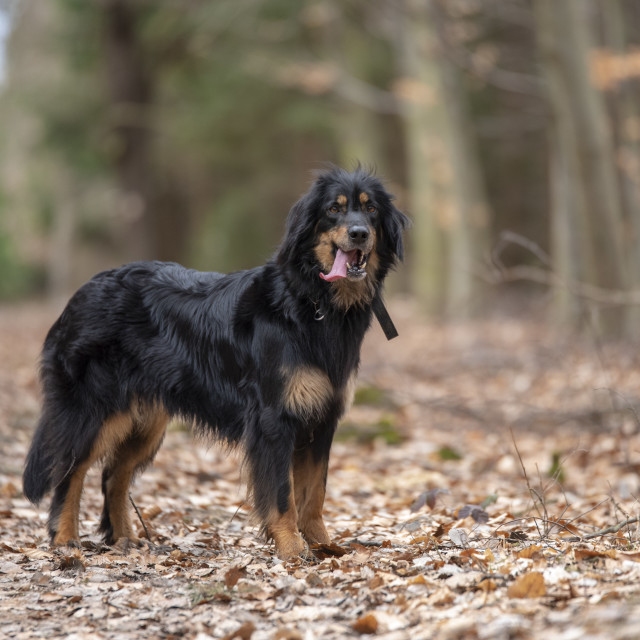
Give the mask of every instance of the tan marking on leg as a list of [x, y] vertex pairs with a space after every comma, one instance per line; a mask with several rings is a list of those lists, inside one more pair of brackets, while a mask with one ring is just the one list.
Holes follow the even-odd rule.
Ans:
[[276, 547], [276, 551], [279, 558], [285, 559], [299, 555], [307, 548], [307, 546], [298, 530], [297, 523], [298, 518], [294, 496], [294, 484], [293, 473], [290, 473], [290, 482], [291, 490], [289, 496], [287, 509], [282, 515], [276, 508], [269, 517], [266, 524], [268, 534], [274, 539]]
[[112, 455], [119, 446], [132, 432], [134, 420], [131, 412], [114, 414], [103, 423], [90, 455], [91, 464], [98, 460]]
[[58, 529], [54, 539], [54, 544], [65, 544], [73, 540], [79, 540], [79, 511], [84, 479], [87, 472], [95, 461], [112, 453], [119, 444], [125, 439], [132, 429], [133, 422], [130, 413], [119, 413], [106, 420], [101, 427], [97, 438], [88, 458], [76, 469], [71, 478], [70, 482], [58, 520]]
[[282, 371], [285, 377], [284, 404], [289, 411], [303, 418], [308, 419], [319, 414], [333, 395], [334, 391], [331, 382], [325, 373], [317, 368], [309, 366], [302, 366], [292, 370]]
[[343, 207], [347, 205], [348, 200], [346, 195], [341, 194], [337, 196], [336, 200], [337, 204], [338, 204]]
[[343, 413], [346, 413], [351, 407], [353, 403], [357, 384], [357, 371], [353, 371], [348, 380], [346, 385], [345, 385], [343, 397]]
[[84, 478], [91, 464], [91, 461], [87, 461], [76, 469], [71, 478], [62, 509], [58, 518], [57, 527], [57, 531], [53, 541], [54, 545], [62, 545], [79, 540], [79, 510]]
[[295, 502], [298, 513], [297, 526], [308, 543], [312, 544], [317, 543], [327, 544], [331, 541], [323, 521], [322, 515], [325, 493], [327, 466], [327, 461], [314, 462], [309, 451], [306, 455], [294, 461], [294, 476]]
[[129, 439], [124, 441], [111, 459], [109, 464], [113, 465], [110, 478], [107, 483], [107, 499], [109, 507], [109, 517], [113, 531], [114, 540], [125, 537], [134, 542], [138, 541], [131, 526], [129, 499], [129, 488], [136, 469], [150, 460], [157, 450], [163, 438], [169, 418], [168, 414], [161, 408], [153, 408], [139, 407], [135, 416], [133, 430]]
[[364, 205], [369, 202], [369, 196], [365, 192], [361, 192], [359, 196], [359, 200], [362, 205]]

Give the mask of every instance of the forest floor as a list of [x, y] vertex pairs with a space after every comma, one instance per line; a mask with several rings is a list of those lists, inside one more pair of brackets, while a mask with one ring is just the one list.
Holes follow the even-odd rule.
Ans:
[[640, 481], [640, 353], [624, 345], [600, 345], [586, 338], [562, 338], [548, 331], [540, 321], [498, 315], [490, 320], [448, 325], [420, 321], [410, 302], [395, 301], [391, 309], [401, 336], [388, 344], [376, 325], [366, 339], [356, 402], [340, 428], [331, 461], [324, 518], [337, 546], [311, 560], [280, 561], [251, 520], [241, 484], [238, 458], [195, 440], [178, 426], [169, 432], [153, 466], [138, 479], [131, 492], [153, 542], [143, 548], [105, 547], [94, 534], [101, 507], [97, 470], [90, 474], [81, 510], [82, 548], [50, 548], [46, 536], [46, 504], [34, 508], [21, 494], [21, 469], [38, 411], [37, 357], [44, 335], [59, 309], [35, 303], [0, 308], [0, 638], [114, 638], [336, 639], [369, 636], [387, 640], [544, 638], [621, 640], [640, 637]]

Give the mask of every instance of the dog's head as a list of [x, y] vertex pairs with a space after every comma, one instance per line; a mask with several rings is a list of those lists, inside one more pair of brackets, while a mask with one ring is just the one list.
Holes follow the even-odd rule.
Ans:
[[388, 272], [403, 256], [402, 232], [408, 225], [408, 218], [394, 206], [392, 197], [386, 190], [378, 178], [361, 168], [351, 172], [335, 168], [320, 175], [309, 190], [292, 208], [288, 217], [285, 237], [277, 256], [279, 264], [287, 264], [300, 271], [300, 275], [320, 281], [321, 285], [333, 287], [336, 301], [347, 308], [350, 304], [368, 302]]

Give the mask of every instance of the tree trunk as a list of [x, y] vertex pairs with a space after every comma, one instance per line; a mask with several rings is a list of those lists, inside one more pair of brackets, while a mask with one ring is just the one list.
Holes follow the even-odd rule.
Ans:
[[[640, 289], [640, 146], [637, 136], [632, 133], [640, 120], [640, 97], [638, 93], [637, 84], [613, 79], [608, 92], [609, 103], [614, 115], [616, 145], [615, 149], [623, 207], [629, 232], [626, 236], [625, 252], [628, 258], [629, 289]], [[625, 12], [620, 0], [608, 0], [600, 3], [605, 36], [605, 44], [613, 57], [622, 58], [629, 53], [626, 26]], [[640, 306], [629, 306], [625, 315], [626, 335], [637, 338], [640, 334]]]
[[[480, 311], [485, 300], [485, 287], [477, 275], [480, 265], [489, 255], [489, 230], [490, 210], [479, 160], [474, 133], [467, 109], [468, 102], [459, 71], [446, 53], [447, 42], [439, 38], [439, 54], [437, 62], [442, 80], [442, 96], [448, 118], [447, 134], [453, 181], [450, 187], [455, 204], [456, 214], [449, 229], [448, 292], [447, 311], [449, 315], [470, 316]], [[431, 0], [431, 22], [440, 36], [446, 31], [446, 20], [439, 2]]]
[[[591, 283], [606, 288], [624, 290], [625, 286], [620, 195], [616, 183], [611, 136], [602, 98], [591, 83], [588, 66], [589, 54], [589, 36], [583, 4], [578, 0], [534, 0], [533, 6], [542, 65], [548, 82], [550, 104], [555, 117], [559, 142], [566, 153], [572, 190], [576, 198], [577, 214], [580, 218], [579, 232], [584, 231], [579, 257], [580, 264], [576, 271]], [[618, 308], [600, 311], [601, 328], [607, 333], [615, 334], [621, 331], [623, 314]]]
[[563, 128], [556, 123], [549, 141], [549, 159], [550, 203], [551, 210], [550, 223], [550, 239], [552, 263], [563, 285], [553, 291], [553, 302], [552, 313], [555, 324], [562, 327], [576, 327], [583, 316], [584, 308], [582, 301], [573, 294], [570, 283], [581, 279], [578, 273], [580, 238], [584, 239], [584, 231], [579, 228], [580, 219], [576, 216], [578, 209], [570, 175], [575, 169], [570, 162], [566, 140], [562, 139]]
[[457, 73], [443, 54], [442, 44], [437, 35], [438, 12], [433, 0], [425, 4], [420, 0], [406, 0], [405, 5], [401, 57], [404, 77], [398, 91], [403, 100], [407, 150], [410, 208], [415, 224], [413, 236], [413, 289], [424, 307], [435, 314], [444, 312], [460, 317], [470, 315], [484, 298], [474, 277], [480, 257], [487, 254], [488, 207], [470, 127], [465, 109], [465, 99]]
[[114, 162], [122, 190], [121, 203], [121, 212], [123, 219], [123, 232], [121, 240], [128, 260], [134, 257], [145, 259], [153, 257], [153, 237], [149, 232], [152, 226], [149, 221], [152, 214], [150, 210], [150, 198], [153, 190], [151, 172], [151, 117], [153, 96], [151, 76], [145, 66], [142, 48], [138, 40], [138, 27], [135, 7], [124, 0], [103, 0], [101, 6], [103, 13], [107, 80], [111, 101], [110, 123], [114, 134]]
[[452, 208], [449, 196], [449, 167], [445, 144], [440, 135], [445, 115], [441, 97], [439, 77], [434, 55], [435, 39], [429, 28], [425, 8], [415, 0], [405, 0], [400, 37], [401, 49], [402, 84], [397, 88], [402, 101], [407, 157], [409, 211], [413, 219], [412, 288], [424, 310], [436, 314], [441, 313], [445, 305], [447, 276], [445, 227], [448, 214]]
[[72, 278], [74, 263], [74, 245], [76, 221], [76, 199], [72, 185], [72, 181], [68, 179], [67, 173], [62, 168], [58, 177], [64, 190], [65, 197], [58, 202], [62, 205], [56, 208], [52, 223], [51, 238], [48, 260], [48, 281], [47, 292], [53, 300], [58, 301], [68, 296], [73, 287]]
[[187, 249], [191, 219], [183, 190], [169, 168], [160, 169], [154, 119], [154, 73], [148, 62], [149, 55], [140, 37], [140, 27], [136, 5], [126, 0], [101, 0], [103, 15], [107, 79], [111, 100], [111, 123], [115, 137], [114, 163], [122, 190], [121, 209], [123, 220], [121, 241], [127, 259], [143, 259], [182, 260]]

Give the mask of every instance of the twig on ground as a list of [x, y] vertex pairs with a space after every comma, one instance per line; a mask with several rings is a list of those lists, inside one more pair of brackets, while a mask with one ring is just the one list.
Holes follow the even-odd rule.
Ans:
[[141, 513], [139, 509], [133, 499], [131, 493], [129, 493], [129, 499], [141, 523], [147, 540], [151, 540], [150, 534], [145, 522], [144, 521]]
[[595, 532], [593, 532], [582, 537], [583, 540], [588, 540], [614, 533], [616, 533], [625, 526], [639, 522], [640, 522], [640, 516], [635, 516], [617, 524]]
[[510, 431], [515, 450], [517, 454], [527, 487], [535, 508], [540, 519], [544, 521], [548, 520], [548, 514], [543, 497], [532, 487], [521, 455], [512, 428]]
[[382, 542], [376, 541], [372, 541], [360, 540], [356, 538], [351, 540], [346, 544], [352, 545], [356, 544], [361, 546], [368, 547], [382, 547]]
[[[546, 520], [543, 518], [536, 516], [530, 516], [528, 517], [518, 518], [501, 523], [494, 531], [494, 534], [500, 529], [505, 526], [511, 524], [528, 521], [532, 519], [535, 521], [539, 520], [543, 522], [544, 524], [549, 526], [549, 532], [555, 527], [561, 528], [574, 535], [567, 540], [572, 541], [579, 541], [583, 539], [581, 536], [576, 536], [574, 531], [572, 531], [569, 527], [570, 522], [566, 524], [553, 520]], [[541, 539], [548, 536], [540, 535]], [[498, 540], [503, 540], [503, 538], [495, 538]]]

